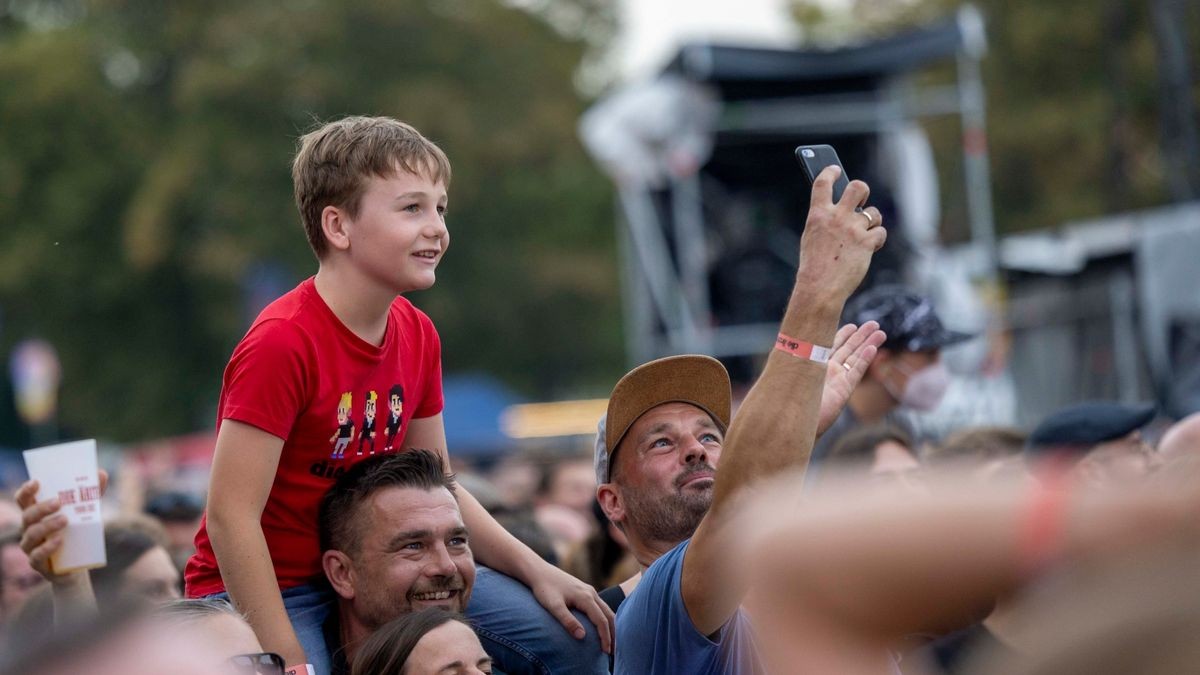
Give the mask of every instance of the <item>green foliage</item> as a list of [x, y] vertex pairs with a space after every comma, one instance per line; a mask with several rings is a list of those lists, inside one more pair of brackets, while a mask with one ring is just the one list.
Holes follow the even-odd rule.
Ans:
[[[435, 319], [442, 334], [446, 370], [488, 369], [534, 397], [592, 391], [618, 374], [622, 363], [609, 188], [579, 147], [574, 126], [584, 106], [571, 83], [577, 66], [606, 16], [589, 0], [542, 2], [523, 10], [495, 0], [173, 0], [93, 0], [86, 3], [25, 1], [0, 12], [0, 264], [1, 354], [21, 338], [39, 335], [57, 345], [64, 365], [61, 422], [74, 433], [129, 440], [208, 427], [226, 357], [249, 323], [241, 292], [246, 273], [260, 260], [282, 265], [296, 282], [316, 270], [292, 201], [289, 169], [296, 138], [316, 122], [348, 114], [385, 114], [407, 120], [444, 147], [454, 165], [449, 220], [453, 243], [434, 288], [412, 298]], [[587, 21], [578, 25], [552, 25], [545, 14], [555, 4], [576, 6]]]
[[[986, 22], [989, 43], [984, 68], [996, 224], [1000, 232], [1051, 227], [1067, 221], [1161, 204], [1167, 200], [1159, 126], [1158, 67], [1149, 3], [1132, 0], [1059, 0], [977, 0]], [[824, 5], [814, 0], [793, 0], [794, 14], [814, 44], [830, 45], [883, 36], [954, 12], [959, 4], [953, 0], [854, 0], [840, 12], [818, 11]], [[966, 212], [962, 204], [960, 127], [940, 119], [927, 122], [939, 163], [947, 218], [943, 231], [951, 239], [965, 235]], [[944, 82], [954, 75], [952, 66], [932, 75]], [[1200, 106], [1199, 86], [1194, 90]], [[1188, 15], [1195, 24], [1197, 12]]]

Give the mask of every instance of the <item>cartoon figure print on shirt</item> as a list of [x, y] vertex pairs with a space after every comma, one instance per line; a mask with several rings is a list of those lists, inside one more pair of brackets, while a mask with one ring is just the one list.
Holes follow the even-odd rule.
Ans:
[[403, 390], [402, 386], [398, 384], [393, 384], [389, 391], [388, 405], [389, 409], [389, 414], [385, 429], [387, 434], [384, 451], [390, 451], [394, 449], [394, 445], [395, 439], [400, 429], [402, 421], [403, 403]]
[[363, 422], [360, 429], [357, 450], [357, 456], [363, 455], [363, 446], [366, 442], [369, 447], [369, 454], [374, 455], [375, 451], [377, 396], [377, 392], [373, 390], [367, 392], [364, 410]]
[[334, 446], [331, 458], [340, 459], [344, 457], [345, 449], [354, 438], [354, 425], [351, 416], [352, 392], [343, 392], [340, 398], [337, 410], [337, 417], [338, 427], [329, 440]]

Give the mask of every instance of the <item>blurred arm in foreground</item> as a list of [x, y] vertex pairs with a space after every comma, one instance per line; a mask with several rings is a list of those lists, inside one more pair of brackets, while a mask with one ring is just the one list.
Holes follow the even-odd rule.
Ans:
[[[1200, 482], [1177, 475], [1169, 486], [1163, 480], [1118, 491], [1067, 483], [1066, 473], [1056, 469], [1040, 472], [1041, 482], [1021, 480], [985, 485], [956, 473], [928, 477], [929, 494], [829, 477], [815, 494], [799, 499], [800, 476], [784, 477], [744, 505], [736, 530], [743, 533], [746, 549], [756, 551], [745, 573], [751, 587], [746, 603], [758, 631], [760, 653], [768, 672], [894, 673], [881, 654], [898, 648], [906, 636], [921, 633], [940, 633], [960, 628], [987, 615], [997, 597], [1013, 593], [1049, 569], [1075, 562], [1101, 560], [1162, 543], [1186, 541], [1194, 548], [1200, 493]], [[1190, 466], [1186, 475], [1200, 477], [1197, 465]]]

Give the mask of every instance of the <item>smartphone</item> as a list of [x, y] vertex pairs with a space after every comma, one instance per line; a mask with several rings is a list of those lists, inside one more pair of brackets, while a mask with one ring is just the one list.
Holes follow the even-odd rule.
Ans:
[[849, 182], [846, 172], [840, 161], [836, 152], [830, 145], [812, 145], [810, 146], [800, 146], [795, 149], [796, 156], [803, 169], [806, 176], [811, 184], [825, 167], [835, 165], [842, 169], [841, 173], [834, 183], [832, 193], [832, 200], [835, 204], [839, 202]]

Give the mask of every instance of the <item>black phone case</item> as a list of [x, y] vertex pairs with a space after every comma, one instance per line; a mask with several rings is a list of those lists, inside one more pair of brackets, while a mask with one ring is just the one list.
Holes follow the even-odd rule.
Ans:
[[[814, 182], [817, 175], [827, 166], [834, 165], [841, 167], [842, 171], [840, 175], [833, 185], [832, 200], [835, 204], [840, 201], [842, 195], [848, 186], [849, 180], [845, 171], [835, 150], [830, 145], [813, 145], [809, 146], [800, 146], [795, 149], [795, 155], [810, 183]], [[813, 157], [804, 156], [806, 150], [812, 152]]]

